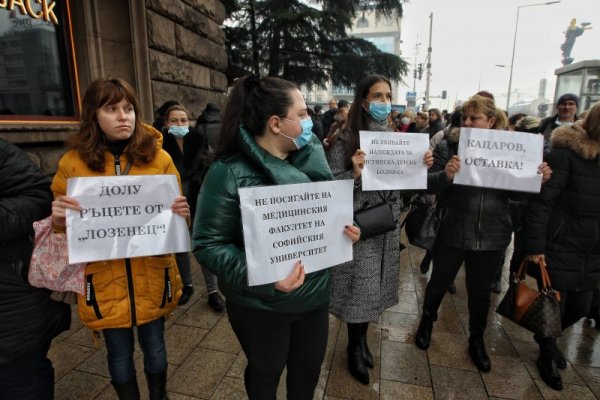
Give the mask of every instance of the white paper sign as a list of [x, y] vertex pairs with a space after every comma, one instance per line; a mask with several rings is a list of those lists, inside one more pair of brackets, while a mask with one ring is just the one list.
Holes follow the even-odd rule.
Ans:
[[360, 148], [366, 153], [365, 160], [365, 166], [361, 174], [362, 180], [362, 189], [366, 191], [382, 190], [427, 189], [427, 168], [423, 161], [424, 154], [429, 150], [429, 138], [427, 134], [411, 133], [382, 132], [360, 131]]
[[461, 162], [460, 170], [454, 177], [454, 184], [537, 193], [541, 190], [542, 175], [537, 173], [539, 165], [543, 162], [543, 135], [539, 135], [527, 133], [473, 128], [461, 128], [458, 152]]
[[307, 273], [316, 271], [352, 260], [353, 253], [351, 240], [343, 233], [345, 225], [353, 224], [353, 180], [341, 180], [298, 184], [243, 188], [239, 189], [248, 276], [248, 282], [250, 286], [275, 282], [286, 278], [293, 270], [294, 264], [301, 259]]
[[79, 201], [82, 211], [78, 211], [67, 209], [67, 235], [69, 255], [69, 263], [73, 263], [146, 256], [190, 251], [190, 241], [187, 224], [184, 218], [171, 212], [171, 207], [175, 198], [181, 194], [175, 175], [127, 175], [125, 176], [113, 176], [74, 178], [68, 180], [67, 195]]

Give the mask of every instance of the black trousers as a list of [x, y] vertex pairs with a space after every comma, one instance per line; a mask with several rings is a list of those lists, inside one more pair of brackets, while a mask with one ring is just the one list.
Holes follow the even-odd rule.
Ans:
[[50, 400], [54, 399], [54, 371], [51, 361], [46, 357], [50, 346], [50, 342], [41, 347], [10, 362], [5, 364], [0, 364], [0, 400], [11, 400], [15, 399], [24, 400]]
[[287, 398], [291, 400], [311, 400], [318, 381], [327, 344], [328, 330], [328, 305], [306, 313], [286, 314], [248, 308], [227, 301], [227, 311], [230, 323], [248, 360], [244, 376], [246, 390], [250, 400], [275, 400], [277, 388], [282, 371], [287, 365]]
[[490, 303], [491, 286], [501, 265], [501, 261], [504, 255], [504, 250], [482, 251], [463, 250], [438, 243], [434, 248], [433, 267], [431, 278], [426, 288], [423, 309], [424, 314], [434, 320], [437, 320], [437, 312], [449, 285], [453, 282], [463, 262], [465, 263], [466, 284], [468, 295], [469, 323], [470, 338], [482, 338], [487, 324], [487, 319]]

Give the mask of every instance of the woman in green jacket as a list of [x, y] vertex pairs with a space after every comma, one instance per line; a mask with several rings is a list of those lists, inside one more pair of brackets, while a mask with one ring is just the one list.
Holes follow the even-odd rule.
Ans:
[[[230, 323], [249, 361], [244, 374], [246, 390], [250, 399], [275, 399], [279, 378], [287, 365], [287, 399], [312, 399], [326, 348], [328, 329], [328, 310], [330, 277], [327, 269], [305, 275], [302, 260], [297, 261], [289, 277], [275, 283], [248, 287], [247, 272], [238, 189], [243, 187], [276, 185], [333, 180], [319, 139], [311, 133], [312, 123], [302, 96], [296, 85], [279, 78], [251, 76], [238, 81], [230, 94], [216, 157], [205, 178], [198, 200], [193, 236], [193, 252], [199, 262], [217, 275], [220, 288], [227, 300], [227, 311]], [[346, 226], [344, 232], [354, 243], [359, 237], [359, 229], [353, 226]]]

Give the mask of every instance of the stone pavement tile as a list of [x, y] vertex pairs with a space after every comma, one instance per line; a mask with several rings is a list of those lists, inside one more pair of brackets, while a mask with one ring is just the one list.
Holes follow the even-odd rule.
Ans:
[[414, 343], [414, 337], [419, 320], [417, 315], [411, 314], [407, 314], [389, 311], [385, 311], [382, 315], [381, 320], [381, 334], [382, 340], [396, 341], [406, 343]]
[[107, 354], [106, 347], [104, 346], [96, 351], [89, 357], [77, 366], [77, 370], [82, 371], [93, 374], [110, 378], [107, 361]]
[[518, 354], [509, 337], [500, 325], [494, 326], [489, 324], [484, 337], [487, 350], [489, 354], [497, 355], [507, 357], [518, 357]]
[[324, 398], [325, 392], [330, 371], [323, 368], [322, 367], [320, 374], [318, 383], [314, 393], [313, 400], [319, 400]]
[[490, 359], [492, 364], [492, 368], [490, 372], [481, 374], [487, 391], [490, 396], [511, 399], [522, 399], [526, 400], [541, 399], [541, 396], [537, 387], [533, 381], [527, 370], [519, 358], [490, 355]]
[[57, 382], [70, 371], [76, 367], [93, 353], [94, 353], [94, 349], [86, 347], [71, 344], [64, 341], [54, 346], [51, 347], [48, 353], [48, 357], [52, 362], [55, 372], [55, 382]]
[[208, 330], [190, 326], [182, 325], [176, 323], [166, 330], [165, 334], [168, 362], [171, 364], [181, 365], [184, 361], [194, 349], [204, 338], [208, 332]]
[[561, 340], [560, 345], [564, 355], [572, 364], [582, 366], [600, 368], [600, 350], [599, 343], [590, 337], [585, 335], [579, 335], [571, 334], [566, 341]]
[[399, 302], [395, 305], [388, 309], [388, 311], [399, 312], [410, 314], [417, 314], [419, 313], [416, 293], [413, 291], [405, 291], [399, 290]]
[[59, 400], [92, 399], [110, 385], [110, 379], [108, 378], [80, 371], [74, 370], [69, 373], [55, 385], [55, 400]]
[[[95, 348], [93, 337], [93, 331], [85, 327], [80, 327], [74, 333], [64, 340], [67, 342], [78, 345], [92, 348], [96, 349]], [[99, 342], [101, 343], [102, 338]]]
[[224, 317], [225, 313], [215, 313], [204, 301], [197, 301], [194, 305], [184, 312], [184, 314], [177, 319], [177, 323], [185, 325], [193, 326], [204, 329], [211, 329], [220, 319]]
[[579, 376], [581, 376], [585, 383], [596, 396], [600, 398], [600, 368], [591, 368], [580, 366], [574, 366]]
[[241, 346], [229, 323], [228, 319], [225, 317], [220, 319], [217, 323], [208, 333], [200, 343], [200, 347], [206, 348], [214, 350], [232, 353], [236, 355], [241, 351]]
[[431, 386], [431, 379], [427, 362], [426, 353], [418, 348], [413, 344], [388, 341], [382, 341], [381, 378], [383, 379], [397, 381], [409, 384], [424, 386]]
[[197, 348], [174, 373], [172, 377], [168, 380], [167, 389], [170, 391], [196, 397], [205, 398], [210, 398], [216, 389], [233, 362], [236, 356], [232, 354], [228, 353], [201, 348]]
[[329, 370], [333, 361], [333, 358], [337, 343], [339, 332], [342, 325], [346, 329], [345, 324], [342, 324], [340, 320], [335, 317], [331, 315], [329, 316], [328, 339], [327, 346], [325, 355], [323, 368]]
[[438, 318], [434, 325], [434, 331], [444, 332], [451, 333], [460, 334], [464, 334], [465, 331], [462, 326], [461, 321], [454, 305], [450, 297], [452, 295], [447, 294], [442, 302], [438, 311]]
[[346, 400], [348, 399], [344, 399], [339, 397], [328, 396], [324, 396], [323, 400]]
[[177, 393], [168, 392], [168, 396], [169, 400], [199, 400], [199, 398], [190, 396], [184, 395]]
[[416, 385], [412, 385], [399, 382], [384, 380], [382, 378], [380, 385], [380, 400], [434, 400], [432, 388]]
[[[517, 341], [530, 342], [535, 343], [533, 337], [533, 333], [520, 326], [513, 322], [508, 319], [502, 317], [499, 319], [499, 323], [508, 335], [512, 341], [519, 340]], [[494, 329], [497, 325], [489, 324], [490, 329]]]
[[480, 373], [461, 369], [437, 366], [431, 365], [431, 374], [433, 385], [433, 390], [436, 400], [447, 399], [466, 399], [473, 400], [482, 399], [484, 400], [488, 398]]
[[596, 400], [597, 398], [587, 386], [583, 386], [563, 383], [563, 391], [556, 391], [547, 386], [542, 380], [534, 379], [535, 383], [542, 394], [544, 400], [560, 400], [564, 399], [583, 400]]
[[[210, 399], [213, 400], [248, 400], [245, 389], [243, 380], [227, 377], [225, 377], [213, 395]], [[176, 400], [176, 398], [170, 395], [169, 400]]]
[[364, 385], [353, 378], [347, 368], [347, 362], [346, 349], [342, 351], [335, 351], [334, 358], [325, 391], [326, 399], [336, 398], [340, 398], [354, 400], [375, 400], [379, 398], [378, 392], [379, 370], [379, 363], [375, 362], [375, 369], [369, 369], [370, 379], [369, 385]]
[[[457, 334], [442, 332], [437, 332], [434, 326], [430, 348], [426, 351], [431, 365], [460, 368], [474, 371], [478, 370], [473, 364], [468, 354], [468, 341], [466, 336], [462, 334]], [[414, 344], [413, 348], [418, 349]]]
[[226, 376], [242, 380], [244, 379], [244, 373], [247, 363], [246, 355], [242, 352], [240, 352], [226, 374]]

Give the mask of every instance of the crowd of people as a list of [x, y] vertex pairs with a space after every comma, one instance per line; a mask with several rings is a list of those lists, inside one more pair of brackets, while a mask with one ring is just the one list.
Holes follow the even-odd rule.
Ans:
[[[368, 346], [368, 325], [379, 320], [384, 310], [398, 303], [399, 291], [401, 214], [407, 193], [363, 190], [361, 177], [368, 155], [360, 148], [359, 131], [428, 134], [431, 146], [421, 160], [428, 170], [427, 192], [415, 195], [434, 197], [442, 218], [435, 246], [424, 258], [420, 269], [425, 274], [433, 262], [414, 342], [421, 349], [428, 349], [441, 303], [464, 263], [469, 315], [468, 355], [482, 373], [492, 370], [484, 339], [492, 291], [499, 292], [506, 250], [512, 239], [515, 247], [509, 264], [513, 273], [523, 260], [547, 264], [553, 287], [560, 291], [562, 330], [588, 315], [600, 324], [600, 103], [593, 106], [585, 116], [577, 115], [578, 97], [567, 93], [557, 100], [557, 114], [544, 120], [523, 114], [510, 119], [488, 92], [479, 92], [450, 114], [440, 110], [392, 112], [392, 86], [386, 77], [369, 74], [356, 85], [353, 102], [331, 100], [328, 111], [308, 108], [297, 85], [282, 78], [250, 76], [236, 80], [223, 113], [211, 102], [192, 127], [186, 106], [171, 100], [158, 109], [152, 127], [141, 120], [139, 100], [130, 84], [120, 79], [101, 78], [91, 83], [83, 99], [81, 124], [50, 183], [20, 149], [0, 140], [0, 170], [4, 178], [0, 203], [0, 245], [3, 250], [0, 271], [0, 399], [53, 399], [53, 368], [46, 355], [53, 337], [70, 327], [69, 307], [50, 298], [50, 292], [27, 284], [27, 267], [33, 246], [32, 222], [51, 216], [56, 234], [65, 234], [67, 209], [82, 210], [78, 200], [67, 195], [67, 179], [76, 177], [175, 174], [182, 193], [173, 200], [171, 211], [188, 222], [192, 252], [89, 262], [85, 268], [86, 294], [77, 296], [79, 320], [91, 330], [103, 333], [111, 382], [119, 399], [140, 399], [134, 362], [135, 336], [143, 354], [144, 371], [151, 399], [166, 399], [167, 353], [164, 336], [165, 318], [178, 304], [186, 304], [194, 294], [191, 255], [197, 260], [205, 277], [208, 305], [216, 312], [227, 310], [228, 319], [248, 362], [243, 376], [249, 399], [273, 399], [285, 367], [288, 399], [313, 399], [327, 345], [329, 313], [346, 323], [348, 333], [347, 356], [348, 371], [357, 381], [368, 385], [375, 360]], [[353, 180], [353, 211], [384, 203], [389, 204], [396, 227], [381, 234], [362, 238], [358, 225], [339, 226], [353, 248], [353, 260], [318, 272], [305, 272], [304, 259], [296, 260], [288, 277], [270, 284], [249, 286], [238, 188], [328, 181]], [[544, 162], [537, 168], [543, 183], [539, 195], [453, 184], [454, 175], [462, 168], [457, 146], [462, 127], [525, 132], [544, 135]], [[562, 390], [560, 370], [568, 365], [554, 338], [534, 337], [539, 346], [537, 365], [544, 383], [556, 390]]]

